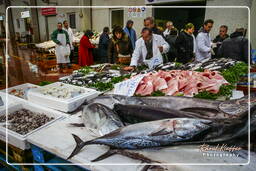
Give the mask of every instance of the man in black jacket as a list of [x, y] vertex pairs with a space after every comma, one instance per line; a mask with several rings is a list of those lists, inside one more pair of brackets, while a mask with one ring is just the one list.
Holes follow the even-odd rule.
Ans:
[[216, 43], [216, 47], [214, 48], [213, 48], [215, 55], [212, 56], [212, 58], [217, 58], [218, 56], [217, 54], [220, 47], [223, 41], [229, 37], [228, 33], [227, 35], [228, 27], [225, 25], [221, 25], [219, 29], [219, 35], [217, 35], [213, 41], [213, 43]]
[[[224, 40], [218, 52], [218, 56], [227, 58], [231, 58], [242, 61], [248, 63], [248, 39], [245, 38], [245, 29], [243, 28], [238, 28], [240, 29], [236, 29], [236, 31], [229, 36], [231, 37]], [[250, 58], [249, 58], [250, 60], [252, 59]]]

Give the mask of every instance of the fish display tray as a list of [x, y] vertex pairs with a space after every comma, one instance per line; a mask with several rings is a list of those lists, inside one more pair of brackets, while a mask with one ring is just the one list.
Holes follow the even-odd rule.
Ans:
[[[2, 100], [3, 105], [0, 105], [0, 110], [6, 109], [6, 104], [7, 104], [6, 99], [6, 93], [0, 92], [0, 96]], [[18, 100], [13, 97], [14, 96], [8, 95], [8, 105], [7, 106], [10, 106], [15, 104]]]
[[[17, 85], [19, 86], [9, 87], [7, 90], [7, 91], [10, 95], [10, 96], [14, 97], [14, 99], [18, 98], [19, 99], [27, 100], [27, 95], [28, 91], [34, 88], [41, 87], [39, 86], [34, 84], [28, 83], [24, 83], [26, 84]], [[10, 93], [10, 92], [15, 90], [20, 90], [24, 93], [22, 97], [19, 97], [14, 95]], [[6, 89], [2, 90], [0, 91], [6, 93]]]
[[[51, 84], [34, 89], [28, 92], [28, 100], [31, 102], [39, 104], [50, 108], [64, 112], [72, 112], [77, 109], [80, 105], [84, 103], [85, 101], [90, 100], [96, 97], [101, 93], [97, 91], [96, 90], [72, 85], [66, 84], [60, 82], [56, 82], [56, 83]], [[62, 84], [63, 84], [65, 88], [76, 88], [85, 90], [85, 93], [82, 93], [74, 97], [73, 97], [66, 99], [65, 99], [54, 97], [50, 95], [45, 95], [41, 93], [42, 89], [45, 88], [58, 87]]]
[[[8, 143], [23, 150], [31, 148], [28, 142], [26, 141], [26, 137], [32, 134], [34, 134], [39, 130], [44, 128], [48, 126], [56, 121], [60, 119], [63, 119], [67, 117], [67, 115], [63, 113], [47, 108], [31, 103], [26, 101], [27, 102], [21, 102], [18, 104], [13, 105], [8, 107], [8, 113], [12, 113], [19, 110], [24, 109], [25, 109], [29, 110], [33, 112], [40, 113], [44, 114], [49, 117], [53, 117], [54, 119], [28, 133], [24, 135], [22, 135], [14, 131], [8, 129], [7, 131], [8, 133]], [[4, 127], [5, 123], [6, 122], [2, 122], [1, 124], [0, 122], [0, 138], [2, 141], [6, 141], [6, 128]], [[0, 115], [5, 115], [6, 113], [6, 109], [2, 109], [1, 111], [0, 109]]]

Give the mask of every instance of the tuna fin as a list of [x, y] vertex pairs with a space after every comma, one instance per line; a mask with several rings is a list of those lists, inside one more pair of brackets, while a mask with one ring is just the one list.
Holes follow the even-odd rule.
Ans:
[[188, 108], [184, 108], [180, 109], [181, 111], [194, 112], [200, 112], [201, 113], [206, 111], [207, 112], [215, 113], [219, 113], [219, 110], [212, 108], [198, 107], [190, 107]]
[[71, 158], [80, 152], [80, 151], [86, 144], [86, 143], [82, 141], [79, 137], [74, 134], [72, 134], [73, 138], [75, 139], [76, 145], [75, 149], [73, 151], [67, 159], [70, 159]]
[[69, 124], [75, 127], [85, 127], [84, 123], [71, 123]]
[[156, 163], [160, 163], [160, 162], [152, 160], [153, 159], [148, 158], [145, 156], [139, 153], [127, 151], [128, 150], [115, 149], [111, 149], [111, 147], [108, 151], [100, 156], [93, 160], [91, 161], [94, 162], [99, 161], [116, 154], [119, 154], [136, 160], [139, 160], [145, 163], [152, 163], [152, 162]]
[[151, 136], [156, 136], [165, 135], [170, 133], [172, 132], [168, 131], [164, 128], [158, 131], [153, 132], [150, 134], [148, 135]]
[[107, 158], [115, 154], [117, 154], [117, 152], [115, 150], [109, 149], [107, 152], [101, 155], [95, 159], [90, 162], [95, 162], [106, 159]]
[[144, 163], [159, 163], [161, 162], [157, 161], [151, 159], [147, 157], [142, 154], [135, 152], [133, 152], [125, 150], [120, 150], [116, 149], [116, 153], [122, 155], [133, 159], [142, 161]]

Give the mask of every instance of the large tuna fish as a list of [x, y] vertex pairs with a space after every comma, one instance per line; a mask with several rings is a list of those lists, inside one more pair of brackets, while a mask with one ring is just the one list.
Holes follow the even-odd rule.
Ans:
[[197, 138], [197, 136], [204, 134], [210, 127], [209, 125], [211, 121], [199, 119], [181, 118], [176, 118], [172, 119], [167, 119], [149, 122], [146, 122], [135, 124], [120, 128], [108, 134], [98, 138], [85, 142], [82, 141], [78, 136], [74, 135], [73, 136], [77, 144], [74, 150], [68, 158], [68, 159], [72, 157], [78, 153], [84, 146], [92, 144], [97, 144], [106, 145], [112, 148], [117, 149], [138, 149], [156, 147], [166, 146], [171, 145], [175, 142], [180, 142], [192, 140]]
[[193, 113], [195, 117], [213, 119], [228, 119], [226, 118], [232, 119], [244, 117], [248, 114], [248, 102], [250, 101], [251, 105], [256, 103], [256, 95], [252, 93], [249, 101], [248, 96], [246, 96], [240, 99], [226, 101], [224, 102], [213, 100], [209, 100], [187, 97], [164, 96], [160, 97], [129, 97], [117, 95], [105, 95], [93, 100], [102, 104], [106, 104], [108, 106], [113, 109], [115, 104], [130, 105], [139, 105], [148, 106], [152, 107], [156, 109], [177, 110], [186, 112]]

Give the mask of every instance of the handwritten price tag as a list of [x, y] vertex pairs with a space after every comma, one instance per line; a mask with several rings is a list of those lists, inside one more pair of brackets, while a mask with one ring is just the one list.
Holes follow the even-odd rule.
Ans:
[[140, 82], [143, 78], [146, 75], [142, 74], [137, 76], [136, 76], [130, 79], [123, 81], [119, 83], [115, 84], [114, 89], [114, 94], [129, 96], [133, 96]]
[[149, 69], [153, 69], [154, 67], [159, 65], [163, 62], [162, 61], [159, 57], [155, 57], [151, 59], [148, 65]]

